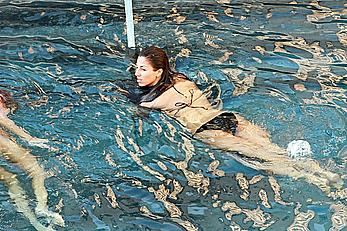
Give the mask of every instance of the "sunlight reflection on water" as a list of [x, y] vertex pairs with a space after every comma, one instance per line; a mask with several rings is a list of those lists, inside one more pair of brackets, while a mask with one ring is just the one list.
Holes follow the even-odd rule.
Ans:
[[[50, 206], [63, 214], [67, 226], [56, 230], [201, 230], [277, 230], [302, 228], [302, 230], [343, 230], [346, 226], [346, 189], [334, 192], [328, 197], [317, 188], [304, 181], [269, 175], [246, 167], [234, 160], [232, 154], [213, 149], [192, 138], [178, 123], [159, 112], [140, 109], [117, 91], [117, 85], [135, 87], [127, 68], [131, 64], [125, 50], [123, 1], [102, 2], [94, 1], [64, 3], [51, 1], [0, 3], [1, 18], [0, 23], [0, 87], [11, 91], [22, 106], [11, 118], [35, 136], [49, 139], [52, 151], [33, 147], [32, 152], [50, 176], [45, 182], [50, 196]], [[164, 4], [156, 1], [136, 1], [134, 5], [136, 38], [139, 46], [155, 44], [167, 50], [176, 69], [186, 74], [203, 88], [213, 84], [220, 88], [220, 96], [226, 109], [236, 111], [269, 131], [274, 142], [284, 147], [292, 140], [305, 139], [311, 144], [314, 158], [329, 169], [342, 174], [346, 174], [346, 133], [347, 19], [346, 4], [342, 1], [270, 1], [259, 3], [252, 1], [169, 1]], [[10, 200], [5, 185], [0, 184], [0, 228], [6, 230], [34, 230]], [[1, 166], [16, 174], [23, 187], [31, 194], [27, 175], [1, 158]]]

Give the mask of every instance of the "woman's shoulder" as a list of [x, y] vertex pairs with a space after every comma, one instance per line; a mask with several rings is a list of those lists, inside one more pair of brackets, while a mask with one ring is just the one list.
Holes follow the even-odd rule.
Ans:
[[192, 89], [196, 89], [197, 87], [197, 85], [192, 81], [186, 78], [178, 78], [175, 82], [173, 86], [180, 89], [188, 89], [186, 90]]
[[195, 84], [190, 80], [189, 80], [187, 76], [181, 73], [174, 73], [172, 76], [172, 77], [174, 84]]
[[174, 73], [172, 76], [172, 78], [174, 82], [174, 83], [179, 82], [185, 81], [187, 80], [189, 81], [188, 77], [185, 75], [181, 73]]

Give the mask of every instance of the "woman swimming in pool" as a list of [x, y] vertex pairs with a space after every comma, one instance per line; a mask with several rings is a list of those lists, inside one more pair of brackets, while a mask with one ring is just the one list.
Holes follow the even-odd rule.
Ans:
[[[5, 130], [13, 133], [26, 140], [29, 144], [42, 147], [49, 147], [44, 144], [47, 140], [37, 138], [30, 135], [23, 129], [19, 127], [11, 120], [7, 116], [11, 111], [15, 111], [18, 107], [18, 105], [7, 91], [0, 89], [0, 155], [4, 156], [7, 159], [15, 164], [28, 173], [28, 174], [32, 179], [32, 187], [37, 200], [36, 215], [45, 216], [54, 223], [64, 227], [64, 219], [57, 213], [52, 212], [48, 210], [47, 201], [48, 194], [44, 185], [45, 175], [44, 171], [35, 158], [30, 152], [17, 144], [14, 140]], [[44, 226], [38, 221], [35, 215], [31, 210], [24, 191], [20, 186], [15, 174], [8, 171], [4, 168], [0, 166], [0, 181], [4, 181], [9, 189], [9, 194], [11, 198], [15, 203], [19, 211], [23, 213], [37, 230], [52, 230], [52, 229]]]
[[301, 159], [298, 161], [289, 157], [286, 150], [271, 142], [269, 134], [264, 130], [248, 121], [238, 114], [224, 111], [217, 107], [213, 107], [210, 103], [207, 98], [199, 88], [183, 74], [172, 71], [169, 65], [168, 57], [163, 50], [155, 46], [151, 46], [142, 50], [137, 59], [135, 76], [137, 80], [138, 86], [144, 90], [137, 100], [140, 106], [161, 110], [178, 121], [192, 133], [198, 139], [217, 148], [229, 151], [234, 151], [238, 152], [240, 156], [239, 160], [243, 163], [258, 170], [264, 170], [281, 175], [287, 175], [296, 178], [305, 178], [307, 181], [316, 185], [326, 192], [330, 192], [330, 185], [334, 184], [338, 187], [337, 183], [341, 184], [341, 178], [336, 174], [328, 171], [321, 168], [317, 162], [309, 158]]

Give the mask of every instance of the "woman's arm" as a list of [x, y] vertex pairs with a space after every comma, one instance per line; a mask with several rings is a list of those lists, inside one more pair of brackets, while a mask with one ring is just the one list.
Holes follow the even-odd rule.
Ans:
[[43, 143], [49, 142], [47, 141], [49, 140], [37, 138], [32, 136], [26, 131], [22, 128], [18, 126], [10, 119], [6, 116], [4, 115], [0, 115], [0, 125], [10, 131], [17, 135], [28, 142], [31, 145], [47, 148], [48, 146]]

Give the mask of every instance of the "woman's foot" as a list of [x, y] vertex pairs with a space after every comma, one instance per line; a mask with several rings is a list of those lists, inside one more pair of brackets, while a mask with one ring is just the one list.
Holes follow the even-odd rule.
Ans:
[[313, 184], [320, 188], [324, 193], [329, 194], [331, 192], [330, 183], [329, 185], [329, 180], [325, 178], [320, 177], [313, 175], [309, 176], [306, 176], [306, 178], [308, 182]]
[[344, 183], [340, 175], [339, 175], [335, 173], [329, 173], [329, 175], [327, 175], [327, 176], [329, 180], [331, 185], [335, 187], [336, 189], [340, 189], [343, 188]]

